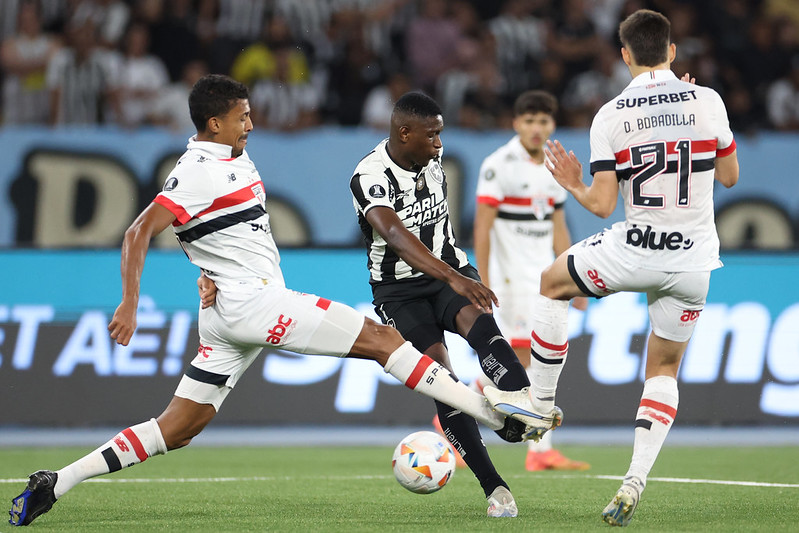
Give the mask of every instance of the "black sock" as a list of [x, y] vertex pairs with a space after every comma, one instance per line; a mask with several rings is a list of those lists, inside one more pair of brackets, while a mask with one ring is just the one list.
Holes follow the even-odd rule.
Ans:
[[500, 390], [517, 390], [531, 385], [527, 374], [510, 345], [500, 332], [492, 315], [488, 314], [483, 314], [476, 319], [466, 338], [470, 346], [477, 352], [483, 372], [489, 377]]
[[477, 478], [487, 497], [499, 486], [508, 487], [493, 465], [481, 437], [476, 421], [471, 417], [458, 411], [443, 403], [435, 401], [440, 423], [446, 437], [462, 457]]

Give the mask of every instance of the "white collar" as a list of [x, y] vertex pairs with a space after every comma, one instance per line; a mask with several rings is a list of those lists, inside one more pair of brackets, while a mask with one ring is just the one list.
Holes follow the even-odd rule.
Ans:
[[669, 69], [658, 69], [640, 74], [633, 79], [628, 85], [625, 90], [635, 87], [643, 86], [663, 81], [676, 80], [677, 78], [675, 74]]
[[[214, 142], [212, 141], [198, 141], [195, 134], [188, 140], [187, 149], [196, 149], [204, 151], [210, 154], [214, 157], [221, 160], [228, 160], [237, 159], [231, 157], [231, 153], [232, 147], [228, 145]], [[248, 157], [245, 150], [240, 157], [248, 160]]]

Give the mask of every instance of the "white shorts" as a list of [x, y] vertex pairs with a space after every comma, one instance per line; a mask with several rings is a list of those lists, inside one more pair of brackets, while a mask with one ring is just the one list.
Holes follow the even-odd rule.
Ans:
[[218, 410], [227, 395], [264, 347], [272, 347], [304, 354], [316, 354], [343, 357], [349, 353], [364, 325], [364, 316], [348, 306], [309, 294], [300, 293], [281, 287], [266, 286], [262, 288], [254, 288], [251, 293], [218, 292], [215, 305], [199, 312], [200, 345], [197, 355], [190, 365], [178, 386], [175, 395], [200, 403], [211, 404]]
[[494, 317], [501, 332], [513, 348], [531, 348], [531, 336], [534, 298], [540, 287], [539, 283], [523, 282], [506, 283], [500, 288], [494, 289], [500, 305], [494, 309]]
[[603, 238], [603, 231], [572, 246], [568, 251], [568, 266], [571, 277], [586, 295], [600, 297], [619, 292], [638, 292], [647, 294], [649, 318], [653, 333], [662, 338], [682, 343], [690, 339], [698, 317], [704, 306], [709, 286], [710, 271], [684, 272], [665, 272], [643, 269], [625, 260], [621, 253]]

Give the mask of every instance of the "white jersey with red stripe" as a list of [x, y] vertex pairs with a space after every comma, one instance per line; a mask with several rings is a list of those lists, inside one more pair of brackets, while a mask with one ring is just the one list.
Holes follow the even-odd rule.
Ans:
[[600, 171], [616, 171], [625, 208], [626, 221], [613, 225], [613, 230], [605, 233], [604, 239], [611, 239], [619, 254], [629, 262], [641, 268], [674, 272], [711, 270], [720, 266], [718, 238], [714, 222], [713, 194], [715, 157], [732, 154], [735, 144], [723, 101], [713, 89], [681, 81], [669, 70], [658, 70], [638, 75], [619, 96], [602, 107], [593, 120], [590, 133], [592, 175]]
[[230, 146], [212, 142], [198, 141], [193, 136], [189, 141], [186, 152], [181, 157], [154, 201], [171, 211], [176, 217], [173, 227], [177, 238], [191, 262], [201, 268], [221, 291], [244, 292], [265, 284], [285, 286], [279, 263], [279, 253], [271, 233], [268, 215], [265, 208], [266, 193], [258, 171], [246, 152], [232, 159]]
[[563, 207], [568, 194], [554, 179], [544, 165], [533, 161], [517, 135], [486, 158], [481, 165], [476, 194], [478, 202], [498, 208], [497, 217], [492, 225], [489, 264], [490, 285], [495, 291], [508, 284], [532, 284], [537, 291], [541, 271], [554, 261], [552, 216], [555, 210]]

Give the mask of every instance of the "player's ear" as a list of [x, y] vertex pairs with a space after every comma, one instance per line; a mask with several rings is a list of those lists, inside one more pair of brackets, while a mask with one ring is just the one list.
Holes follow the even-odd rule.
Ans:
[[219, 118], [215, 116], [208, 119], [207, 124], [206, 130], [210, 133], [218, 133], [220, 129], [220, 123]]
[[624, 47], [622, 47], [621, 50], [621, 55], [624, 62], [627, 66], [631, 66], [632, 62], [632, 57], [629, 51]]
[[670, 43], [668, 53], [668, 63], [671, 64], [676, 58], [676, 47], [675, 43]]
[[403, 125], [398, 127], [398, 135], [399, 139], [403, 142], [407, 142], [409, 136], [411, 132], [411, 131], [410, 127], [406, 125]]

